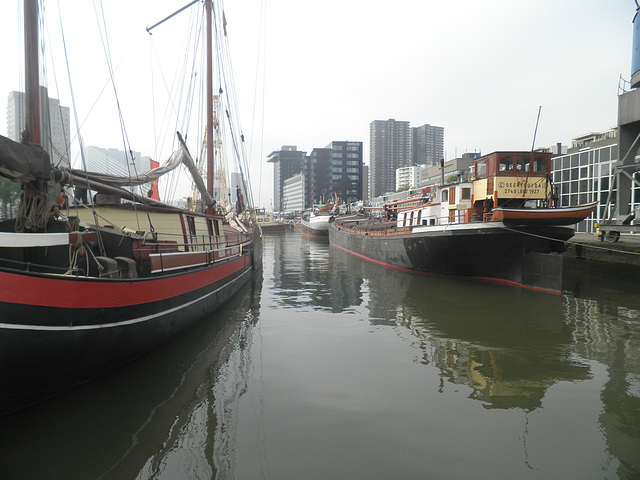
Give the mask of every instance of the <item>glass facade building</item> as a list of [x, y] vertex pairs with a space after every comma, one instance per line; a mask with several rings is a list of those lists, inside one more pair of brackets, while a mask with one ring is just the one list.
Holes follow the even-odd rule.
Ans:
[[[578, 224], [575, 231], [585, 233], [597, 233], [596, 224], [608, 217], [605, 212], [609, 190], [614, 178], [614, 167], [618, 159], [618, 148], [615, 128], [602, 134], [593, 134], [573, 140], [572, 146], [566, 154], [553, 157], [553, 181], [556, 187], [560, 206], [573, 206], [599, 200], [599, 205], [592, 215]], [[639, 198], [639, 191], [637, 185], [633, 185], [631, 210], [638, 206]], [[615, 187], [612, 193], [611, 214], [615, 214]]]

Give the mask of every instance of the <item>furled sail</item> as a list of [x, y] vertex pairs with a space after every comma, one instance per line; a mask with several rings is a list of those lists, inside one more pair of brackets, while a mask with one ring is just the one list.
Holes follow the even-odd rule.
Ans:
[[135, 176], [127, 177], [95, 172], [87, 172], [77, 169], [71, 169], [71, 173], [77, 177], [86, 178], [91, 182], [92, 181], [119, 187], [143, 185], [154, 181], [163, 175], [177, 168], [180, 164], [184, 162], [184, 157], [190, 155], [183, 146], [174, 151], [167, 161], [160, 166], [142, 173]]
[[203, 198], [203, 203], [210, 206], [215, 204], [213, 197], [207, 192], [205, 184], [181, 136], [179, 135], [181, 145], [169, 158], [163, 165], [135, 176], [126, 177], [94, 172], [86, 172], [82, 170], [71, 169], [72, 175], [77, 179], [87, 180], [89, 185], [94, 182], [114, 187], [136, 186], [146, 184], [154, 181], [163, 175], [177, 168], [180, 164], [184, 164], [190, 172], [197, 187]]

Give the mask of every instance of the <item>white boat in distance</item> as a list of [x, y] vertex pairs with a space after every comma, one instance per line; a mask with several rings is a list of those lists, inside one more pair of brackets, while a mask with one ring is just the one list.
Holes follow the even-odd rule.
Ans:
[[303, 212], [301, 222], [303, 235], [312, 238], [323, 238], [328, 239], [329, 222], [334, 217], [336, 206], [332, 202], [324, 205], [317, 205], [311, 210]]

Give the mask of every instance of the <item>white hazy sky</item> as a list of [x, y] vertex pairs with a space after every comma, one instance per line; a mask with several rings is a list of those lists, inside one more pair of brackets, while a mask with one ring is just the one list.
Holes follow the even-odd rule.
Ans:
[[[531, 148], [538, 109], [542, 108], [535, 146], [566, 145], [577, 135], [607, 129], [617, 124], [617, 101], [619, 77], [630, 79], [634, 0], [459, 0], [455, 1], [413, 0], [326, 0], [319, 2], [300, 0], [225, 0], [225, 10], [241, 116], [251, 164], [254, 196], [260, 206], [271, 206], [273, 171], [265, 156], [287, 144], [308, 152], [336, 140], [364, 141], [367, 164], [369, 123], [374, 120], [394, 119], [444, 127], [446, 159], [468, 152]], [[143, 29], [187, 3], [180, 0], [104, 0], [104, 9], [124, 120], [133, 149], [152, 156], [160, 155], [153, 140], [154, 112], [150, 106], [149, 37]], [[118, 120], [94, 104], [108, 80], [93, 4], [88, 0], [45, 1], [50, 32], [59, 32], [57, 8], [60, 4], [71, 65], [71, 75], [80, 118], [85, 145], [121, 148]], [[22, 88], [20, 1], [3, 0], [0, 7], [0, 108], [6, 105], [7, 92]], [[55, 66], [58, 85], [66, 82], [65, 63]], [[58, 88], [61, 104], [72, 107], [68, 89]], [[53, 74], [48, 70], [50, 91], [55, 91]], [[5, 133], [4, 115], [0, 115], [0, 132]], [[154, 34], [154, 43], [163, 37], [166, 31]], [[108, 86], [102, 97], [112, 99]]]

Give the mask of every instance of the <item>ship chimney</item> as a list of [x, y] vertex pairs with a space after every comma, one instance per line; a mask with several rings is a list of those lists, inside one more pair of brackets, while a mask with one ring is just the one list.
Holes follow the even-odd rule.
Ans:
[[441, 183], [444, 187], [445, 182], [444, 171], [444, 159], [441, 159], [440, 163], [441, 169]]

